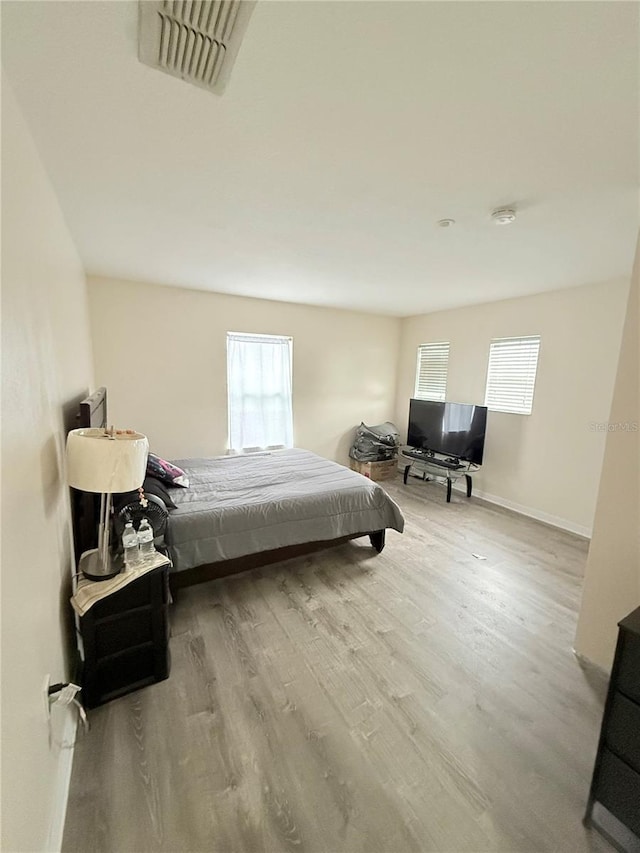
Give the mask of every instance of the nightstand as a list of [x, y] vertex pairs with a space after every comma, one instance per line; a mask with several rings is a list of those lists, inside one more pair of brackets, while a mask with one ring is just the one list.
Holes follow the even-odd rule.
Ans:
[[[82, 700], [85, 708], [92, 708], [143, 687], [167, 678], [170, 670], [168, 609], [169, 601], [169, 574], [170, 560], [158, 553], [155, 558], [158, 565], [133, 579], [129, 583], [93, 604], [78, 620], [82, 658]], [[95, 588], [110, 582], [103, 581], [91, 585]], [[86, 588], [86, 583], [81, 582], [77, 588]]]

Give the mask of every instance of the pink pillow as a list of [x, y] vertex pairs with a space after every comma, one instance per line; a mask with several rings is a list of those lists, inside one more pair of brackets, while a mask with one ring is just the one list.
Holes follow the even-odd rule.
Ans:
[[154, 454], [149, 452], [147, 466], [147, 474], [155, 477], [172, 486], [180, 486], [185, 488], [189, 487], [189, 478], [183, 470], [169, 462]]

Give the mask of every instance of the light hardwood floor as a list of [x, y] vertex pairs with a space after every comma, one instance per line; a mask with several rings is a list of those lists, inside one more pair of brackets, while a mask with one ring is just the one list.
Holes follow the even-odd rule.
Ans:
[[442, 487], [413, 480], [406, 488], [398, 480], [387, 487], [406, 515], [406, 533], [388, 532], [385, 551], [377, 556], [366, 539], [268, 568], [184, 590], [172, 610], [171, 679], [91, 712], [91, 730], [76, 748], [63, 849], [67, 851], [167, 851], [381, 853], [423, 851], [610, 851], [608, 844], [580, 825], [594, 758], [606, 684], [601, 675], [582, 668], [571, 652], [587, 545], [584, 540], [458, 494], [446, 505]]

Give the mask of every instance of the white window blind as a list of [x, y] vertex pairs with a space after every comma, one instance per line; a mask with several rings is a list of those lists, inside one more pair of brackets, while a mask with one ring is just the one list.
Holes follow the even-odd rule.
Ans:
[[293, 447], [292, 388], [292, 341], [291, 337], [227, 333], [227, 363], [229, 448], [236, 451], [256, 450], [271, 447]]
[[528, 336], [524, 337], [495, 339], [491, 341], [490, 348], [485, 403], [488, 408], [492, 410], [531, 415], [540, 343], [540, 336]]
[[445, 401], [446, 395], [449, 349], [449, 342], [439, 342], [420, 345], [418, 348], [415, 390], [414, 398], [437, 401]]

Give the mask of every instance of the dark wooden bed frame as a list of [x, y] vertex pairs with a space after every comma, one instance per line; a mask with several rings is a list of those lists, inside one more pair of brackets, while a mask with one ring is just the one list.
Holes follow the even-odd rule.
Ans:
[[272, 550], [258, 552], [240, 557], [203, 565], [170, 574], [170, 587], [174, 590], [215, 579], [221, 578], [248, 570], [258, 568], [340, 545], [357, 538], [368, 535], [372, 545], [379, 554], [383, 550], [385, 541], [385, 529], [371, 533], [355, 534], [335, 539], [303, 543]]
[[[82, 553], [98, 546], [98, 529], [100, 509], [100, 495], [81, 491], [71, 488], [72, 524], [76, 566], [78, 566]], [[73, 424], [69, 423], [69, 429], [96, 427], [106, 427], [107, 388], [102, 387], [79, 403]]]
[[[203, 565], [170, 574], [170, 584], [172, 591], [189, 586], [312, 553], [342, 544], [354, 539], [369, 536], [373, 548], [379, 553], [383, 550], [385, 543], [385, 529], [356, 534], [335, 539], [303, 543], [272, 550], [263, 551], [236, 558]], [[74, 508], [74, 534], [76, 538], [76, 556], [96, 545], [99, 505], [91, 494], [91, 502], [83, 500], [81, 518]], [[102, 387], [80, 403], [80, 409], [78, 417], [78, 428], [106, 428], [108, 423], [107, 418], [107, 389]]]

